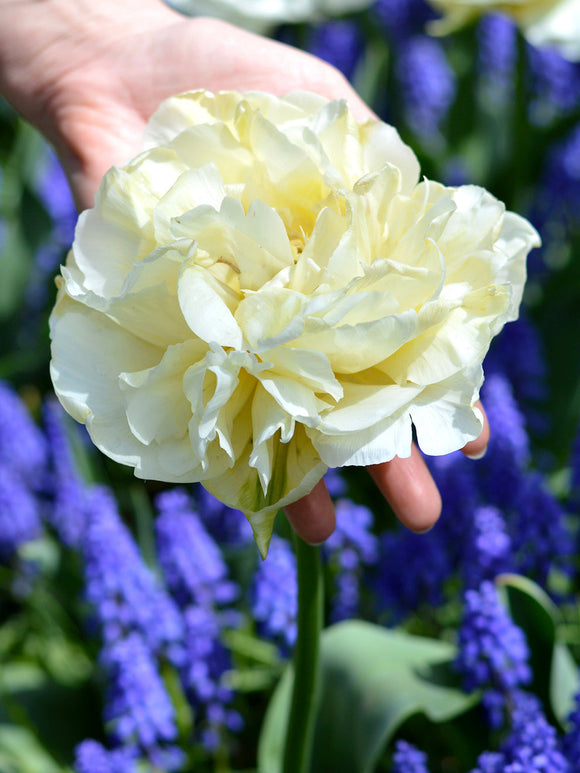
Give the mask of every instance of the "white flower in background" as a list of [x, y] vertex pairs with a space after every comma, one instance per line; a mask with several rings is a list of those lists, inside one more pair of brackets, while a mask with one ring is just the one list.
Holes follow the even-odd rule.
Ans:
[[442, 19], [433, 23], [430, 30], [437, 34], [445, 34], [456, 29], [488, 12], [502, 12], [513, 18], [531, 44], [538, 47], [554, 47], [565, 57], [573, 61], [580, 60], [580, 0], [503, 0], [437, 0], [428, 0], [432, 5], [444, 15]]
[[374, 0], [246, 0], [242, 3], [237, 0], [165, 0], [169, 5], [184, 14], [191, 16], [213, 16], [258, 32], [266, 32], [274, 26], [284, 23], [310, 23], [364, 9], [370, 6]]
[[373, 121], [357, 125], [344, 103], [301, 92], [279, 98], [263, 93], [197, 92], [169, 98], [149, 121], [144, 152], [124, 167], [111, 169], [101, 183], [94, 208], [81, 214], [51, 319], [53, 381], [58, 396], [71, 415], [85, 424], [96, 446], [115, 460], [134, 467], [138, 477], [173, 482], [201, 481], [217, 498], [249, 515], [261, 551], [266, 551], [276, 510], [309, 492], [329, 466], [372, 464], [410, 455], [413, 425], [421, 447], [427, 454], [446, 454], [479, 435], [482, 417], [474, 406], [483, 377], [481, 363], [493, 336], [517, 315], [525, 278], [525, 256], [540, 240], [532, 227], [484, 190], [473, 186], [451, 188], [419, 179], [418, 161], [391, 126]]

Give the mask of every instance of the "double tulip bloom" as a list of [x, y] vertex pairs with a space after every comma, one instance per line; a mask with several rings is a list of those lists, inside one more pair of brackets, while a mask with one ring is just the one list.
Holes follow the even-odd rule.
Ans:
[[102, 181], [94, 208], [81, 214], [51, 319], [52, 375], [57, 395], [71, 415], [85, 424], [95, 444], [111, 458], [135, 468], [138, 477], [179, 483], [199, 481], [220, 500], [247, 513], [262, 553], [266, 551], [276, 510], [309, 492], [330, 466], [374, 464], [410, 454], [413, 426], [421, 448], [428, 454], [446, 454], [479, 435], [482, 419], [475, 405], [483, 378], [482, 361], [494, 334], [517, 316], [525, 278], [525, 256], [540, 240], [531, 225], [478, 186], [451, 188], [419, 178], [418, 160], [392, 127], [376, 121], [357, 124], [345, 104], [302, 92], [279, 98], [265, 93], [196, 92], [176, 96], [162, 105], [147, 126], [144, 151], [124, 167], [111, 169]]

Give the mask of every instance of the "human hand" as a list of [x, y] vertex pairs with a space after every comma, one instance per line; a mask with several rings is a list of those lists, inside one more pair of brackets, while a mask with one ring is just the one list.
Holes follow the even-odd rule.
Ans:
[[261, 90], [280, 95], [290, 91], [308, 89], [331, 99], [345, 97], [357, 119], [363, 120], [372, 115], [341, 74], [325, 62], [296, 49], [209, 18], [185, 18], [158, 0], [103, 0], [97, 4], [85, 0], [0, 0], [0, 92], [54, 144], [68, 177], [79, 209], [91, 207], [100, 179], [112, 165], [125, 163], [139, 152], [146, 123], [161, 102], [172, 95], [193, 89], [223, 90]]
[[[434, 525], [440, 516], [442, 504], [438, 489], [418, 448], [413, 444], [410, 458], [403, 458], [396, 457], [391, 461], [367, 467], [369, 473], [397, 517], [406, 527], [415, 532], [420, 533], [427, 531]], [[323, 481], [320, 481], [310, 494], [285, 508], [285, 512], [294, 529], [304, 540], [313, 544], [319, 544], [329, 537], [335, 526], [335, 517], [332, 502]], [[478, 438], [468, 443], [462, 450], [465, 455], [472, 458], [478, 458], [484, 454], [489, 441], [489, 425], [482, 404], [478, 401], [477, 405], [482, 412], [484, 421], [483, 428]]]
[[[162, 100], [174, 94], [197, 88], [239, 90], [259, 89], [279, 94], [306, 88], [330, 98], [346, 98], [359, 121], [373, 116], [340, 73], [322, 61], [290, 47], [251, 34], [216, 20], [183, 18], [157, 0], [104, 0], [97, 5], [84, 0], [46, 0], [41, 5], [30, 0], [0, 1], [0, 88], [13, 105], [53, 142], [61, 158], [79, 208], [90, 207], [102, 176], [111, 165], [124, 163], [139, 152], [146, 122]], [[402, 523], [415, 531], [425, 531], [435, 523], [441, 511], [440, 495], [416, 446], [409, 457], [371, 466], [368, 471]], [[334, 508], [322, 480], [310, 494], [284, 509], [295, 531], [307, 542], [320, 543], [332, 533], [335, 523]], [[489, 429], [486, 421], [481, 436], [463, 449], [469, 455], [479, 455], [488, 443]]]

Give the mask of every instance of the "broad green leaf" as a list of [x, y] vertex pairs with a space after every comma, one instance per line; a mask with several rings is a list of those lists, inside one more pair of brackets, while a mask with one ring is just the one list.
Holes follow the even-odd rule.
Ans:
[[[469, 710], [479, 699], [478, 695], [467, 695], [459, 688], [459, 681], [451, 666], [456, 650], [450, 643], [414, 636], [359, 621], [349, 621], [329, 628], [323, 633], [321, 651], [321, 688], [311, 769], [312, 773], [371, 773], [385, 746], [401, 724], [414, 714], [423, 714], [434, 722], [443, 722]], [[266, 716], [260, 741], [258, 760], [260, 773], [276, 773], [280, 770], [293, 675], [290, 667], [284, 675], [274, 695]]]
[[[94, 698], [90, 682], [84, 681], [75, 686], [56, 682], [36, 662], [25, 662], [4, 663], [0, 669], [0, 728], [12, 727], [13, 722], [33, 730], [30, 742], [35, 741], [39, 750], [43, 750], [47, 760], [53, 753], [57, 758], [67, 759], [73, 748], [85, 738], [98, 736], [102, 730], [100, 707]], [[16, 767], [17, 773], [56, 771], [59, 767]], [[0, 732], [0, 755], [9, 753], [3, 747], [3, 736]], [[14, 737], [14, 730], [5, 731], [9, 740]]]
[[293, 681], [293, 670], [290, 664], [285, 671], [273, 695], [264, 718], [258, 746], [258, 773], [281, 773], [286, 729], [289, 711]]
[[533, 673], [532, 689], [543, 701], [545, 709], [553, 712], [554, 717], [563, 725], [574, 704], [574, 696], [579, 687], [578, 668], [569, 650], [564, 643], [558, 641], [558, 626], [561, 621], [559, 611], [545, 591], [532, 581], [522, 576], [513, 574], [500, 575], [497, 581], [511, 616], [515, 623], [524, 631], [530, 651], [530, 663]]
[[282, 663], [276, 646], [269, 642], [257, 638], [253, 633], [240, 629], [229, 629], [223, 632], [223, 640], [227, 647], [237, 655], [253, 663], [259, 663], [274, 668], [279, 668]]
[[579, 685], [578, 667], [568, 648], [564, 643], [556, 641], [552, 655], [550, 679], [550, 704], [554, 715], [564, 727], [568, 714], [573, 710], [575, 702], [575, 696], [578, 691]]
[[64, 770], [42, 746], [31, 730], [23, 726], [0, 724], [0, 769], [4, 773], [58, 773]]

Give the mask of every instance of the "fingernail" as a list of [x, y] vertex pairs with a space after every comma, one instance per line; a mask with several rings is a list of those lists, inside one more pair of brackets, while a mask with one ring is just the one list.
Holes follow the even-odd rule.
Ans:
[[484, 449], [479, 452], [472, 454], [465, 454], [466, 457], [471, 460], [477, 460], [482, 459], [485, 455], [487, 451], [487, 447], [484, 448]]

